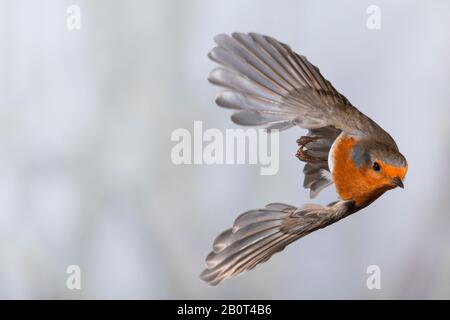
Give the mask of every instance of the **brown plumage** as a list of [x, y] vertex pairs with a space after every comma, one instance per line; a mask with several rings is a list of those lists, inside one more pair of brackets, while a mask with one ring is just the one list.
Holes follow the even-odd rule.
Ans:
[[398, 186], [403, 187], [403, 180], [407, 171], [407, 163], [392, 137], [373, 121], [358, 110], [321, 75], [319, 70], [304, 57], [291, 50], [289, 46], [264, 35], [235, 33], [231, 36], [219, 34], [215, 39], [218, 45], [209, 54], [210, 59], [222, 65], [211, 72], [209, 81], [226, 89], [217, 95], [216, 102], [219, 106], [236, 110], [230, 119], [237, 124], [251, 126], [264, 126], [270, 130], [274, 129], [283, 130], [296, 125], [309, 130], [308, 134], [297, 141], [299, 148], [296, 156], [306, 163], [304, 170], [304, 187], [310, 189], [311, 198], [316, 196], [323, 188], [334, 183], [340, 200], [327, 206], [311, 204], [296, 207], [278, 203], [244, 213], [236, 219], [232, 228], [225, 231], [215, 239], [212, 252], [206, 257], [206, 268], [200, 277], [212, 286], [226, 279], [244, 272], [269, 259], [273, 254], [282, 250], [290, 243], [316, 230], [327, 226], [367, 206], [388, 190]]

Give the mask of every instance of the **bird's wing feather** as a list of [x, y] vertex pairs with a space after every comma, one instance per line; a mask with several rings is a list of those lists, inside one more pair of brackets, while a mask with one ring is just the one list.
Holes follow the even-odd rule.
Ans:
[[355, 212], [352, 201], [340, 201], [328, 206], [309, 204], [298, 208], [289, 205], [278, 203], [269, 204], [265, 208], [249, 211], [242, 214], [236, 219], [232, 228], [224, 231], [214, 240], [213, 250], [206, 258], [206, 269], [201, 273], [201, 278], [210, 285], [216, 285], [225, 279], [235, 276], [254, 267], [259, 264], [266, 261], [274, 254], [282, 250], [290, 243], [318, 229], [323, 228]]
[[372, 120], [360, 112], [322, 76], [319, 69], [313, 65], [303, 56], [296, 53], [287, 45], [267, 36], [253, 33], [247, 34], [233, 32], [232, 36], [221, 34], [214, 38], [218, 45], [209, 53], [209, 57], [222, 66], [213, 70], [209, 77], [209, 81], [227, 89], [217, 95], [216, 102], [220, 106], [237, 110], [232, 116], [232, 121], [240, 125], [261, 126], [271, 129], [275, 128], [280, 130], [288, 128], [294, 125], [309, 129], [315, 129], [328, 126], [356, 135], [372, 135], [389, 142], [395, 144], [390, 136]]

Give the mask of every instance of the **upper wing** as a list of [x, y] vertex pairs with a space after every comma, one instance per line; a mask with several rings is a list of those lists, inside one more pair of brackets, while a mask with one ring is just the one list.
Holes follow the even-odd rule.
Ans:
[[201, 278], [210, 285], [216, 285], [225, 279], [235, 276], [254, 267], [259, 264], [266, 261], [274, 254], [284, 249], [287, 245], [304, 236], [318, 229], [323, 228], [355, 212], [352, 201], [340, 201], [328, 206], [323, 206], [311, 204], [298, 208], [289, 205], [277, 203], [267, 205], [265, 208], [249, 211], [239, 216], [235, 221], [233, 227], [221, 233], [214, 242], [212, 252], [207, 256], [206, 261], [207, 268], [201, 273]]
[[303, 56], [296, 53], [288, 46], [270, 37], [252, 33], [248, 34], [234, 33], [230, 36], [223, 34], [216, 36], [215, 40], [218, 45], [208, 54], [211, 59], [223, 66], [213, 70], [208, 78], [211, 83], [224, 87], [228, 90], [220, 92], [215, 101], [220, 106], [239, 110], [232, 115], [233, 122], [242, 125], [263, 125], [270, 129], [285, 129], [295, 125], [309, 129], [315, 129], [330, 126], [354, 135], [373, 135], [381, 139], [387, 140], [395, 145], [392, 138], [372, 120], [360, 112], [321, 75], [319, 69], [313, 65]]

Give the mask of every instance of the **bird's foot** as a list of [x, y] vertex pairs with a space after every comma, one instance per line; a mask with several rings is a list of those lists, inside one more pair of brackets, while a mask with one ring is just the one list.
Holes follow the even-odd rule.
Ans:
[[311, 156], [308, 152], [308, 148], [305, 146], [309, 143], [316, 140], [320, 139], [322, 137], [307, 136], [303, 136], [296, 140], [296, 142], [300, 148], [297, 150], [296, 157], [301, 161], [313, 163], [325, 162], [323, 160], [317, 157]]

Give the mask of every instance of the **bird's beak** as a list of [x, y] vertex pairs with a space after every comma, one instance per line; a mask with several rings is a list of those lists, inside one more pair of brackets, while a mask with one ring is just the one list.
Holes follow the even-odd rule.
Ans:
[[404, 187], [404, 185], [400, 177], [398, 176], [397, 176], [391, 180], [392, 183], [397, 186], [403, 189]]

